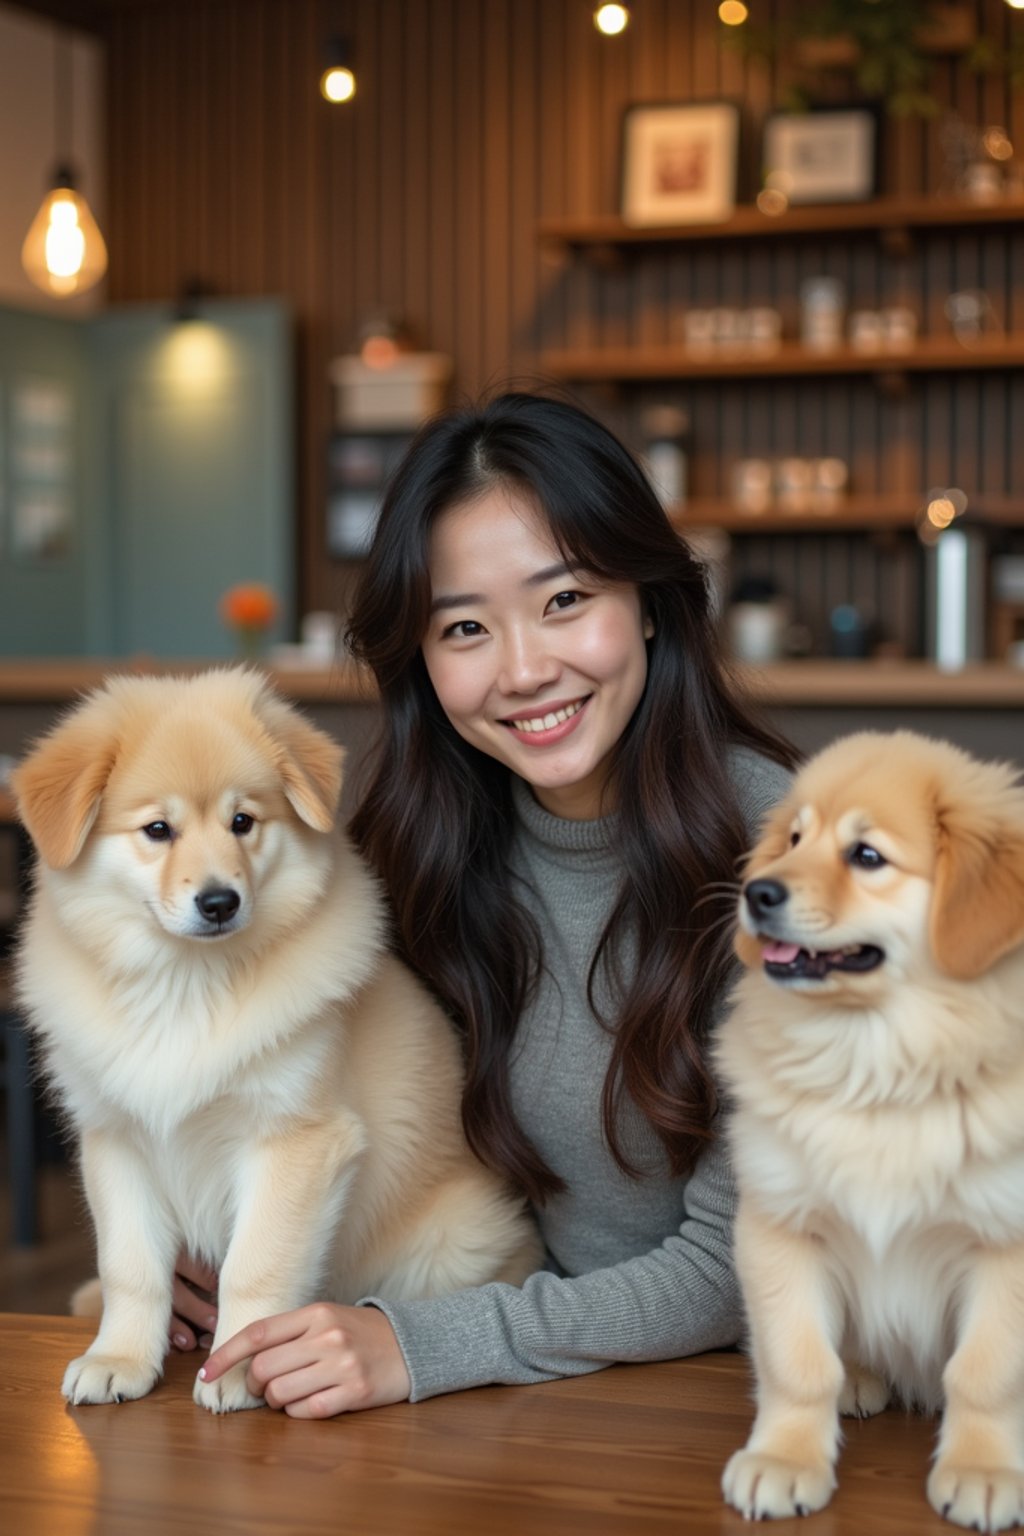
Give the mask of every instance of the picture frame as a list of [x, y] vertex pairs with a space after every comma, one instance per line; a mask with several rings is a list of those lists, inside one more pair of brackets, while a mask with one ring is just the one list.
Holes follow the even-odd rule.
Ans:
[[627, 108], [623, 120], [621, 219], [633, 228], [718, 223], [728, 220], [735, 208], [741, 111], [735, 102], [711, 101], [699, 103], [638, 103]]
[[877, 112], [868, 106], [851, 107], [819, 107], [800, 113], [778, 113], [768, 116], [764, 126], [762, 155], [765, 185], [783, 193], [790, 205], [804, 205], [869, 201], [877, 193], [880, 128]]

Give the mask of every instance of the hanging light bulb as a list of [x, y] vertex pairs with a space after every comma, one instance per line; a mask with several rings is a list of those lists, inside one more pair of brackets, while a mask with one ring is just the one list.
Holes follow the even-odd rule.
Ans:
[[[26, 235], [21, 252], [22, 265], [29, 279], [44, 291], [62, 298], [86, 291], [100, 281], [108, 265], [107, 247], [85, 197], [76, 189], [74, 173], [67, 163], [57, 165], [47, 194]], [[55, 31], [55, 98], [56, 137], [59, 150], [67, 148], [72, 120], [72, 63], [69, 39]]]
[[323, 97], [331, 103], [341, 103], [351, 100], [356, 92], [356, 78], [351, 66], [350, 47], [344, 39], [334, 37], [329, 40], [324, 49], [324, 67], [320, 79], [320, 90]]
[[55, 170], [52, 190], [47, 194], [28, 231], [21, 252], [22, 265], [31, 281], [45, 291], [62, 298], [88, 290], [100, 280], [107, 269], [108, 259], [105, 242], [85, 198], [76, 190], [72, 173], [66, 165]]
[[605, 35], [617, 35], [623, 32], [628, 25], [630, 18], [629, 7], [623, 4], [599, 4], [594, 10], [594, 26]]

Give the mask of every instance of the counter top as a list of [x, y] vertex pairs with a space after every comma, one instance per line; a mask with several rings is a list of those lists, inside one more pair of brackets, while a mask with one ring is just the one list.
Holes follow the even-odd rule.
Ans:
[[[1024, 708], [1024, 670], [997, 663], [976, 663], [956, 672], [946, 672], [924, 661], [862, 661], [808, 660], [757, 667], [737, 667], [733, 672], [738, 685], [759, 703], [775, 706], [978, 708]], [[0, 704], [27, 702], [67, 703], [111, 674], [180, 674], [198, 671], [207, 663], [157, 660], [150, 658], [72, 658], [0, 661]], [[371, 702], [375, 696], [375, 686], [364, 670], [347, 661], [330, 668], [265, 668], [283, 694], [301, 703], [347, 704]]]

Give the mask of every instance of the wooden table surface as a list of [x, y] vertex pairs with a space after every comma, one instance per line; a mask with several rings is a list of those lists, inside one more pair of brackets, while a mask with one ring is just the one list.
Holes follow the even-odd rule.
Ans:
[[[68, 1409], [58, 1393], [64, 1364], [88, 1342], [92, 1326], [78, 1319], [0, 1315], [0, 1528], [18, 1536], [181, 1536], [299, 1536], [306, 1532], [369, 1536], [681, 1536], [696, 1532], [742, 1533], [750, 1528], [720, 1501], [719, 1478], [725, 1459], [745, 1438], [752, 1417], [745, 1358], [727, 1352], [657, 1365], [621, 1366], [581, 1378], [525, 1388], [487, 1388], [317, 1423], [296, 1421], [264, 1409], [217, 1418], [194, 1406], [189, 1392], [198, 1357], [173, 1356], [165, 1380], [150, 1397], [135, 1403]], [[891, 1410], [871, 1421], [847, 1424], [839, 1491], [829, 1509], [807, 1520], [776, 1522], [777, 1536], [887, 1536], [953, 1532], [926, 1504], [924, 1486], [934, 1424]]]

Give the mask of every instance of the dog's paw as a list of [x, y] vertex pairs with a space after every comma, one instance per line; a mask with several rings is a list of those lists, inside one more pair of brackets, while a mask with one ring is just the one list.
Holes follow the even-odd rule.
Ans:
[[246, 1368], [244, 1363], [233, 1367], [221, 1377], [211, 1382], [207, 1382], [197, 1377], [193, 1394], [196, 1403], [214, 1413], [224, 1413], [265, 1406], [265, 1399], [252, 1394], [246, 1385]]
[[159, 1368], [142, 1361], [126, 1357], [88, 1353], [69, 1363], [62, 1384], [62, 1394], [72, 1405], [110, 1403], [143, 1397], [152, 1390], [160, 1374]]
[[840, 1415], [861, 1418], [867, 1418], [880, 1412], [887, 1406], [890, 1396], [890, 1388], [885, 1380], [864, 1367], [847, 1364], [845, 1379], [839, 1397], [838, 1406]]
[[970, 1467], [941, 1459], [932, 1470], [927, 1483], [927, 1494], [933, 1508], [951, 1522], [983, 1532], [995, 1532], [1024, 1524], [1024, 1473], [1011, 1469]]
[[835, 1488], [835, 1478], [832, 1466], [825, 1462], [805, 1465], [773, 1456], [742, 1450], [732, 1456], [723, 1474], [722, 1487], [725, 1499], [747, 1519], [767, 1519], [806, 1515], [821, 1509], [828, 1503]]

